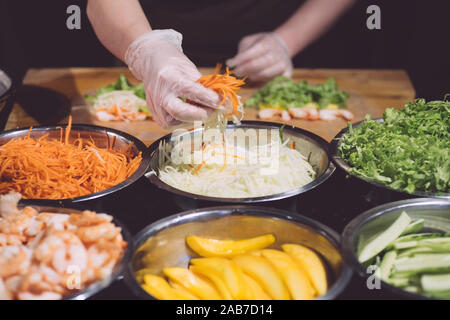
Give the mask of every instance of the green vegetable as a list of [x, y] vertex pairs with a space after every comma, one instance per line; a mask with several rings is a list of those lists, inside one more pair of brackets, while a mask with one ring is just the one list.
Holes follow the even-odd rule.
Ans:
[[450, 272], [450, 254], [445, 253], [441, 254], [437, 253], [423, 253], [417, 254], [411, 258], [406, 259], [397, 261], [394, 265], [394, 269], [398, 272], [431, 273], [435, 273]]
[[[96, 92], [95, 96], [91, 96], [87, 95], [84, 97], [86, 101], [92, 103], [96, 101], [97, 97], [105, 93], [120, 90], [127, 90], [131, 91], [138, 97], [144, 100], [146, 99], [144, 84], [140, 83], [134, 86], [130, 84], [124, 74], [120, 74], [119, 79], [115, 83], [99, 88]], [[142, 112], [148, 112], [147, 109]]]
[[381, 183], [391, 188], [409, 193], [417, 191], [440, 193], [450, 193], [450, 101], [433, 101], [427, 102], [423, 99], [418, 99], [413, 103], [407, 103], [404, 109], [386, 109], [382, 123], [372, 120], [367, 116], [366, 121], [356, 128], [349, 124], [349, 131], [341, 138], [339, 149], [342, 158], [352, 166], [349, 172]]
[[430, 295], [440, 298], [445, 298], [450, 299], [450, 274], [442, 274], [440, 275], [426, 275], [422, 276], [421, 281], [422, 286], [425, 291], [430, 292]]
[[401, 236], [406, 235], [412, 233], [416, 233], [421, 231], [424, 227], [424, 219], [419, 219], [410, 223], [406, 229], [405, 229], [401, 235]]
[[333, 78], [329, 78], [325, 83], [317, 85], [311, 85], [304, 81], [296, 82], [289, 77], [279, 76], [274, 79], [247, 99], [245, 103], [245, 107], [259, 107], [264, 106], [279, 107], [285, 109], [302, 107], [309, 103], [317, 103], [320, 108], [324, 108], [331, 104], [335, 104], [341, 107], [345, 107], [348, 96], [346, 92], [339, 90], [337, 84]]
[[411, 220], [409, 216], [403, 211], [398, 218], [387, 228], [377, 232], [367, 237], [365, 241], [366, 242], [361, 248], [358, 255], [358, 259], [361, 263], [365, 262], [374, 257], [381, 252], [400, 235], [409, 224]]

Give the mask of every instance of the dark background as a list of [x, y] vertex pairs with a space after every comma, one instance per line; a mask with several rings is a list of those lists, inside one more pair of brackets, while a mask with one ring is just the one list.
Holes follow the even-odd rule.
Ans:
[[[406, 69], [412, 80], [418, 96], [430, 99], [441, 99], [445, 93], [450, 92], [450, 79], [449, 2], [445, 0], [397, 0], [373, 1], [359, 0], [326, 35], [295, 58], [295, 67], [328, 68], [397, 68]], [[108, 66], [117, 65], [118, 61], [106, 50], [96, 38], [85, 12], [86, 1], [68, 0], [41, 0], [37, 1], [23, 0], [0, 0], [0, 68], [6, 70], [16, 81], [22, 78], [28, 67]], [[366, 7], [371, 4], [378, 4], [381, 8], [382, 30], [367, 30], [366, 25]], [[68, 30], [65, 25], [67, 17], [66, 8], [72, 4], [79, 4], [82, 10], [81, 30]], [[199, 66], [212, 65], [193, 59]]]

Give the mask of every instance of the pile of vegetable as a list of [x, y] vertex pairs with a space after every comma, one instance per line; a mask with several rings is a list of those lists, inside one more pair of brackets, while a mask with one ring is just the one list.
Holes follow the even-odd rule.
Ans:
[[450, 234], [441, 232], [429, 231], [424, 232], [424, 219], [413, 220], [403, 211], [398, 218], [388, 227], [379, 228], [362, 233], [359, 238], [358, 249], [358, 259], [360, 263], [377, 266], [375, 275], [382, 280], [390, 284], [401, 288], [407, 291], [432, 297], [444, 299], [450, 299]]
[[296, 244], [282, 244], [282, 250], [265, 249], [275, 242], [275, 238], [271, 233], [253, 238], [240, 240], [223, 240], [193, 236], [187, 237], [186, 241], [188, 246], [202, 258], [191, 259], [189, 268], [171, 267], [163, 269], [164, 277], [153, 274], [150, 268], [142, 268], [135, 273], [136, 278], [144, 290], [156, 298], [163, 300], [231, 300], [235, 299], [242, 300], [308, 300], [325, 294], [328, 289], [328, 284], [326, 268], [320, 257], [312, 250], [304, 246]]
[[350, 173], [384, 184], [391, 188], [409, 193], [417, 191], [439, 193], [450, 193], [450, 101], [427, 101], [418, 98], [414, 103], [407, 103], [404, 109], [386, 109], [383, 118], [383, 122], [378, 122], [367, 117], [366, 121], [356, 128], [349, 124], [349, 131], [341, 138], [339, 148], [342, 159], [352, 166]]
[[146, 98], [144, 84], [142, 83], [135, 86], [131, 85], [124, 75], [120, 74], [118, 81], [114, 83], [98, 89], [95, 95], [86, 95], [85, 100], [92, 104], [93, 112], [99, 121], [107, 122], [112, 121], [142, 121], [152, 116], [148, 109], [145, 98]]
[[296, 82], [290, 78], [282, 76], [278, 76], [259, 90], [250, 98], [246, 100], [245, 107], [257, 107], [261, 108], [276, 107], [287, 109], [304, 107], [310, 104], [314, 104], [317, 108], [322, 109], [326, 108], [331, 105], [341, 107], [345, 107], [348, 96], [346, 92], [339, 90], [336, 82], [333, 78], [329, 78], [325, 83], [316, 85], [309, 84], [305, 81]]

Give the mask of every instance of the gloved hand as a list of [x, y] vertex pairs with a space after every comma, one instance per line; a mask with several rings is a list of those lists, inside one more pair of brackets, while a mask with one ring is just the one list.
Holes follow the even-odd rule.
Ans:
[[[136, 39], [128, 48], [125, 54], [125, 61], [136, 78], [143, 81], [145, 86], [147, 104], [155, 120], [164, 128], [168, 128], [176, 126], [183, 122], [192, 122], [196, 120], [205, 120], [215, 111], [221, 100], [215, 92], [196, 82], [201, 75], [194, 64], [184, 55], [181, 47], [182, 35], [174, 30], [154, 30]], [[179, 97], [183, 97], [191, 101], [206, 107], [195, 106], [182, 101]]]
[[280, 36], [273, 32], [267, 33], [259, 33], [247, 36], [242, 38], [238, 46], [238, 51], [237, 55], [226, 62], [233, 70], [235, 74], [242, 77], [246, 76], [253, 81], [268, 81], [277, 75], [291, 76], [293, 67], [286, 43]]

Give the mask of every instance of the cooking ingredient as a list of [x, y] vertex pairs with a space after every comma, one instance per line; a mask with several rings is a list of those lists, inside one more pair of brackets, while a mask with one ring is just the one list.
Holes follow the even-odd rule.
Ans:
[[136, 171], [142, 160], [141, 152], [136, 157], [130, 152], [132, 144], [122, 150], [114, 149], [114, 139], [111, 146], [104, 148], [97, 147], [92, 140], [86, 141], [79, 137], [72, 141], [69, 140], [71, 129], [72, 119], [69, 117], [69, 122], [65, 130], [61, 129], [61, 138], [57, 140], [48, 139], [48, 133], [36, 139], [31, 137], [32, 127], [26, 137], [11, 140], [0, 146], [0, 194], [5, 194], [14, 191], [21, 193], [24, 199], [61, 199], [78, 197], [102, 191], [123, 182]]
[[315, 291], [305, 273], [302, 269], [296, 267], [295, 263], [291, 257], [282, 251], [271, 249], [264, 249], [261, 253], [272, 265], [278, 272], [281, 276], [291, 295], [294, 300], [309, 300], [313, 298]]
[[151, 115], [147, 108], [144, 84], [142, 83], [135, 86], [131, 85], [124, 75], [120, 74], [118, 81], [114, 83], [98, 89], [95, 95], [85, 95], [85, 100], [93, 105], [93, 111], [98, 120], [106, 122], [111, 121], [137, 121], [144, 120]]
[[[185, 152], [186, 148], [185, 142], [181, 141], [174, 144], [161, 144], [159, 149], [160, 157], [158, 176], [164, 182], [178, 189], [194, 194], [224, 198], [243, 198], [258, 197], [277, 194], [295, 189], [314, 181], [316, 173], [306, 157], [297, 150], [289, 147], [289, 140], [287, 139], [282, 143], [272, 143], [247, 147], [234, 144], [235, 139], [228, 140], [226, 134], [223, 143], [212, 143], [192, 148], [190, 140], [188, 147], [189, 153]], [[196, 154], [201, 155], [196, 163]], [[227, 130], [227, 134], [233, 134], [232, 130]], [[237, 141], [241, 139], [236, 131]], [[178, 158], [179, 154], [183, 158]]]
[[251, 277], [245, 274], [243, 274], [243, 281], [245, 286], [249, 292], [250, 298], [250, 300], [271, 300], [271, 298], [263, 289], [258, 283], [258, 282]]
[[326, 269], [320, 257], [312, 250], [304, 246], [296, 244], [283, 244], [282, 247], [283, 251], [287, 253], [301, 269], [305, 272], [312, 284], [314, 288], [319, 296], [324, 295], [328, 289], [328, 283]]
[[233, 258], [233, 260], [243, 271], [245, 273], [257, 281], [266, 292], [275, 300], [290, 300], [290, 295], [288, 290], [284, 284], [282, 278], [274, 267], [265, 259], [261, 257], [249, 254], [244, 254]]
[[165, 268], [163, 271], [166, 276], [173, 281], [176, 282], [197, 296], [201, 299], [206, 300], [218, 300], [222, 298], [218, 291], [210, 281], [197, 275], [190, 270], [183, 268], [177, 268]]
[[404, 109], [386, 109], [383, 118], [383, 122], [378, 122], [367, 117], [365, 122], [356, 128], [349, 124], [349, 131], [340, 139], [339, 146], [340, 157], [351, 166], [350, 173], [385, 185], [390, 188], [409, 193], [418, 191], [432, 193], [450, 193], [450, 101], [427, 101], [423, 99], [417, 99], [412, 103], [407, 103]]
[[144, 276], [144, 282], [145, 282], [142, 286], [147, 292], [156, 298], [162, 300], [199, 300], [196, 297], [188, 292], [180, 290], [176, 288], [171, 287], [164, 278], [149, 274]]
[[317, 85], [311, 85], [304, 81], [298, 82], [286, 77], [281, 76], [277, 77], [255, 93], [252, 97], [246, 100], [245, 107], [256, 107], [260, 110], [258, 114], [261, 119], [268, 119], [280, 114], [283, 121], [289, 121], [291, 117], [300, 119], [317, 120], [333, 120], [338, 117], [342, 117], [347, 120], [353, 120], [353, 114], [347, 110], [337, 110], [340, 108], [345, 108], [348, 96], [346, 92], [339, 90], [337, 84], [333, 78], [329, 78], [325, 83]]
[[373, 234], [369, 234], [369, 232], [365, 235], [367, 243], [362, 245], [362, 247], [359, 252], [358, 257], [359, 262], [363, 263], [374, 257], [378, 254], [392, 242], [401, 235], [410, 222], [411, 220], [408, 215], [403, 211], [398, 218], [386, 229], [378, 230], [379, 229], [373, 230]]
[[[59, 299], [72, 295], [94, 283], [106, 278], [111, 275], [115, 267], [122, 257], [127, 243], [122, 239], [121, 228], [113, 224], [111, 216], [90, 211], [69, 214], [49, 212], [39, 212], [32, 207], [17, 209], [17, 203], [20, 198], [20, 194], [12, 193], [7, 195], [0, 195], [0, 272], [0, 283], [4, 284], [0, 289], [0, 296], [4, 299]], [[3, 211], [4, 207], [10, 210]]]
[[276, 238], [271, 234], [260, 236], [253, 238], [241, 240], [220, 240], [195, 236], [190, 236], [185, 239], [190, 248], [203, 257], [230, 257], [248, 252], [248, 251], [259, 250], [264, 248], [274, 243]]
[[[374, 257], [366, 261], [366, 264], [370, 263], [375, 264], [376, 268], [375, 275], [391, 285], [397, 286], [407, 291], [427, 296], [444, 299], [450, 299], [450, 284], [448, 276], [450, 271], [450, 238], [447, 233], [431, 232], [424, 232], [419, 226], [425, 227], [423, 219], [419, 219], [411, 222], [404, 230], [409, 229], [408, 235], [403, 230], [402, 235], [392, 238], [393, 230], [399, 233], [399, 219], [407, 214], [403, 212], [389, 227], [380, 223], [375, 229], [386, 229], [390, 236], [385, 238], [381, 243], [379, 238], [370, 235], [373, 233], [371, 229], [364, 230], [359, 239], [359, 247], [374, 246], [367, 242], [367, 239], [373, 239], [379, 246], [383, 242], [384, 246], [382, 250]], [[441, 222], [440, 227], [448, 229], [448, 223]], [[383, 241], [389, 238], [391, 241]], [[369, 235], [364, 234], [368, 231]]]

